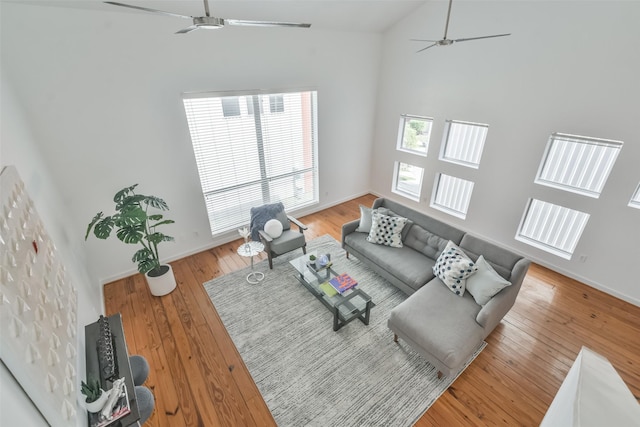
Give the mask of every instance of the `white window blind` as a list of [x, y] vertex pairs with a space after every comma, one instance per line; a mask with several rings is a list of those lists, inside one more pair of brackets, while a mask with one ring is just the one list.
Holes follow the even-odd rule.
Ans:
[[[316, 107], [318, 94], [314, 91], [304, 92], [269, 94], [252, 94], [235, 97], [238, 102], [225, 102], [226, 97], [214, 94], [185, 95], [183, 101], [206, 206], [213, 235], [248, 224], [250, 219], [250, 207], [282, 201], [287, 210], [293, 210], [318, 202], [317, 128]], [[239, 114], [225, 118], [224, 107], [232, 106], [239, 109]], [[272, 109], [273, 99], [277, 100], [276, 108]]]
[[436, 178], [431, 204], [432, 207], [443, 211], [449, 214], [465, 219], [473, 191], [474, 183], [470, 181], [440, 173]]
[[431, 134], [433, 120], [432, 118], [408, 115], [402, 115], [400, 121], [397, 148], [399, 150], [423, 156], [427, 155], [428, 146]]
[[395, 193], [416, 201], [420, 201], [421, 191], [424, 169], [420, 167], [401, 162], [395, 162], [395, 171], [392, 190]]
[[478, 169], [479, 166], [488, 130], [488, 125], [484, 124], [447, 120], [447, 124], [440, 156], [439, 159]]
[[640, 209], [640, 184], [639, 184], [634, 193], [629, 203], [629, 206]]
[[592, 197], [598, 198], [603, 188], [623, 144], [621, 141], [616, 141], [555, 133], [550, 138], [535, 183], [558, 188]]
[[516, 239], [570, 260], [590, 216], [589, 214], [535, 199], [531, 199], [525, 211]]

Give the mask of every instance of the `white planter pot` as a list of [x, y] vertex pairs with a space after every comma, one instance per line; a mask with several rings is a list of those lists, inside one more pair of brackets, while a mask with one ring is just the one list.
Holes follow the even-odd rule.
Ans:
[[162, 296], [168, 294], [174, 290], [177, 285], [172, 268], [169, 264], [167, 264], [160, 267], [162, 271], [160, 275], [154, 276], [152, 272], [145, 273], [145, 276], [152, 295], [157, 296]]
[[84, 405], [87, 411], [92, 413], [96, 413], [100, 411], [101, 411], [109, 397], [109, 393], [102, 390], [102, 392], [99, 398], [93, 402], [87, 403], [89, 402], [84, 401]]

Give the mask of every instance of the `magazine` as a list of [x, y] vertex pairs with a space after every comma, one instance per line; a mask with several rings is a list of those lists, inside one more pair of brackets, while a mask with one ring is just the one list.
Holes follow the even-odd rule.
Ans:
[[346, 273], [344, 273], [331, 279], [329, 282], [334, 288], [337, 291], [341, 294], [357, 286], [357, 282], [350, 276]]

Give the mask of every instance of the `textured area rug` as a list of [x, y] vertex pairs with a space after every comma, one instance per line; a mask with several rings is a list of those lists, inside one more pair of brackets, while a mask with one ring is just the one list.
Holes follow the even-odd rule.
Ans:
[[[244, 269], [203, 284], [279, 426], [411, 426], [454, 381], [460, 373], [438, 380], [436, 370], [405, 343], [393, 343], [393, 334], [386, 325], [390, 310], [408, 297], [352, 256], [347, 260], [337, 241], [327, 235], [308, 242], [308, 251], [331, 254], [335, 271], [348, 273], [357, 280], [360, 288], [370, 295], [375, 303], [368, 326], [356, 319], [335, 333], [332, 328], [332, 313], [295, 279], [296, 270], [288, 262], [303, 253], [299, 250], [274, 259], [274, 270], [269, 270], [267, 261], [256, 263], [255, 270], [265, 272], [265, 280], [257, 285], [248, 284], [245, 279], [249, 269]], [[467, 364], [473, 360], [486, 344], [484, 342]]]

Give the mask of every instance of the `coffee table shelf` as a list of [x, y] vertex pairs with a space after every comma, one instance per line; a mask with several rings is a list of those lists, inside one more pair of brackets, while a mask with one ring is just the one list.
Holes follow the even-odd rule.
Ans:
[[366, 294], [363, 290], [357, 287], [342, 294], [338, 294], [333, 296], [329, 296], [320, 289], [320, 285], [340, 274], [335, 271], [333, 266], [321, 270], [317, 272], [308, 266], [307, 262], [309, 255], [316, 254], [312, 252], [290, 261], [290, 264], [297, 270], [296, 278], [304, 287], [327, 307], [334, 314], [333, 323], [333, 330], [336, 331], [348, 323], [357, 318], [366, 325], [369, 325], [370, 311], [375, 305], [370, 296]]

